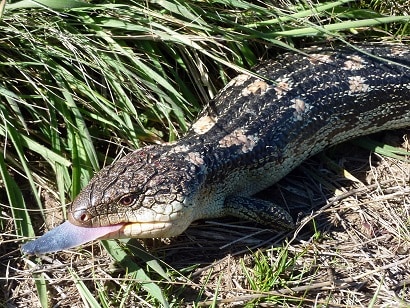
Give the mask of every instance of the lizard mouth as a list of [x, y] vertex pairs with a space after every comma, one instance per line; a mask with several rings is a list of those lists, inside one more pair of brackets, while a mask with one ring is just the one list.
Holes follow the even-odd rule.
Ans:
[[46, 233], [36, 240], [28, 242], [21, 247], [22, 252], [29, 255], [39, 255], [64, 250], [75, 247], [90, 241], [95, 240], [123, 238], [141, 238], [164, 237], [168, 237], [170, 233], [166, 231], [170, 228], [171, 223], [167, 222], [134, 222], [122, 223], [108, 226], [98, 227], [85, 227], [75, 225], [68, 221], [67, 221]]

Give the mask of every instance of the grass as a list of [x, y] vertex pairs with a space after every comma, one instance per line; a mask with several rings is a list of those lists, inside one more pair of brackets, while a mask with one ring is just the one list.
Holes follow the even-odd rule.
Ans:
[[[408, 246], [408, 201], [399, 184], [405, 185], [407, 163], [380, 157], [377, 168], [371, 166], [370, 190], [363, 175], [363, 162], [358, 158], [343, 158], [354, 165], [349, 171], [358, 180], [348, 181], [333, 170], [317, 173], [317, 161], [312, 160], [303, 165], [304, 180], [296, 172], [278, 186], [287, 195], [288, 184], [303, 192], [295, 195], [306, 195], [323, 202], [323, 195], [330, 196], [336, 191], [345, 198], [337, 197], [330, 207], [317, 212], [336, 221], [333, 225], [323, 218], [292, 234], [276, 234], [242, 222], [222, 221], [207, 227], [200, 223], [192, 227], [182, 236], [165, 243], [157, 240], [141, 243], [137, 241], [98, 243], [50, 257], [30, 259], [20, 255], [19, 244], [60, 223], [65, 217], [65, 207], [98, 170], [131, 150], [147, 144], [175, 140], [185, 132], [200, 110], [230, 78], [266, 58], [270, 48], [293, 50], [310, 43], [405, 39], [409, 34], [409, 14], [405, 1], [375, 1], [359, 6], [353, 1], [280, 3], [243, 1], [157, 1], [91, 2], [42, 0], [38, 1], [1, 2], [0, 75], [0, 177], [1, 275], [6, 287], [0, 304], [42, 306], [75, 304], [94, 307], [129, 306], [132, 302], [144, 306], [193, 304], [215, 306], [220, 302], [263, 303], [293, 306], [317, 303], [347, 304], [398, 303], [408, 299], [409, 274], [397, 251]], [[354, 229], [354, 223], [360, 220], [349, 207], [361, 209], [360, 230]], [[365, 232], [385, 231], [367, 239]], [[321, 188], [312, 184], [316, 178], [321, 179]], [[356, 194], [353, 198], [346, 189], [353, 189]], [[397, 292], [391, 295], [391, 286], [397, 286]], [[36, 289], [30, 296], [22, 291]]]

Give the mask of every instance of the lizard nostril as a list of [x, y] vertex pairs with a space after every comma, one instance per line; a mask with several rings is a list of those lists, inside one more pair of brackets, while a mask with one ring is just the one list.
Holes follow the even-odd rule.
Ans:
[[89, 217], [88, 213], [84, 213], [80, 215], [79, 220], [83, 222], [88, 221], [90, 219], [90, 215]]
[[71, 211], [68, 218], [70, 222], [76, 225], [85, 226], [90, 226], [92, 221], [92, 215], [85, 209], [78, 209]]

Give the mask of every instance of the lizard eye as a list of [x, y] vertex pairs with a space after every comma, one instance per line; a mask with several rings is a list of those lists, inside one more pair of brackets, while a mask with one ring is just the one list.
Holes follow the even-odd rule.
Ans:
[[119, 203], [124, 206], [128, 206], [133, 204], [135, 201], [135, 196], [131, 195], [127, 195], [120, 198]]

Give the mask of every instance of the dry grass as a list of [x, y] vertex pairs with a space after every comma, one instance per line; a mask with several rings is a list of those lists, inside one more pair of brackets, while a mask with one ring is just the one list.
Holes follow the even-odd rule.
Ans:
[[[282, 201], [293, 214], [302, 218], [299, 228], [293, 232], [282, 234], [245, 222], [240, 222], [229, 219], [196, 223], [181, 236], [167, 241], [146, 241], [142, 243], [156, 259], [162, 260], [171, 277], [170, 281], [157, 277], [159, 284], [170, 297], [169, 301], [182, 306], [204, 306], [239, 307], [247, 303], [250, 307], [258, 303], [263, 307], [280, 304], [289, 307], [319, 305], [336, 307], [383, 306], [410, 306], [410, 282], [409, 179], [410, 163], [379, 156], [346, 143], [309, 160], [262, 196]], [[16, 245], [9, 242], [9, 247], [13, 245], [17, 249], [13, 250], [2, 248], [1, 271], [5, 307], [39, 307], [32, 276], [41, 273], [46, 275], [53, 301], [50, 305], [83, 307], [85, 301], [82, 296], [74, 274], [81, 276], [81, 280], [89, 289], [94, 291], [99, 301], [107, 294], [112, 303], [127, 306], [150, 306], [143, 293], [135, 291], [136, 281], [124, 277], [124, 270], [114, 264], [97, 242], [80, 250], [40, 257], [42, 266], [35, 265], [29, 258], [21, 256]], [[401, 140], [406, 131], [388, 132], [385, 138], [394, 144]], [[140, 242], [132, 239], [127, 245], [139, 248]], [[333, 166], [334, 161], [341, 166], [339, 170]], [[341, 171], [350, 173], [347, 179]], [[12, 234], [12, 229], [2, 235]], [[403, 141], [402, 146], [407, 148], [407, 143]]]

